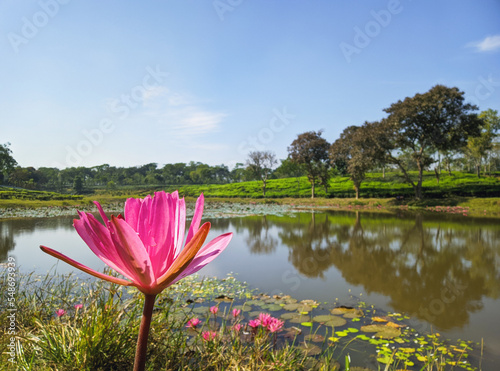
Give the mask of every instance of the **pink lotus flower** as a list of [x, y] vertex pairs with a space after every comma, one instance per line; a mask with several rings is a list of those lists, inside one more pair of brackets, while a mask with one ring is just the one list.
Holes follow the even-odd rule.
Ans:
[[209, 309], [212, 314], [216, 315], [218, 311], [218, 307], [216, 306], [211, 306], [213, 307], [209, 307], [211, 308]]
[[94, 253], [107, 265], [127, 279], [124, 279], [104, 274], [88, 267], [48, 247], [40, 246], [43, 251], [93, 276], [118, 284], [137, 287], [145, 296], [143, 315], [140, 326], [134, 365], [134, 371], [141, 371], [145, 369], [148, 337], [156, 295], [179, 280], [198, 271], [215, 258], [226, 248], [232, 237], [232, 232], [218, 236], [204, 246], [203, 245], [210, 229], [210, 222], [200, 226], [204, 203], [203, 194], [198, 198], [189, 230], [185, 239], [186, 208], [184, 199], [180, 199], [177, 191], [171, 194], [162, 191], [155, 193], [154, 197], [148, 196], [143, 199], [128, 198], [125, 203], [124, 215], [107, 217], [99, 203], [95, 202], [104, 224], [100, 223], [91, 213], [78, 212], [80, 219], [74, 221], [74, 227], [80, 236]]
[[93, 276], [118, 284], [136, 287], [145, 294], [155, 295], [179, 280], [198, 271], [216, 257], [225, 249], [232, 237], [232, 233], [227, 233], [215, 238], [202, 248], [204, 242], [210, 229], [210, 222], [200, 226], [204, 202], [203, 194], [198, 198], [194, 214], [183, 250], [186, 216], [185, 200], [179, 198], [177, 191], [171, 194], [163, 192], [155, 192], [154, 198], [149, 195], [143, 199], [128, 198], [125, 204], [124, 216], [112, 216], [109, 220], [99, 203], [95, 203], [104, 222], [104, 226], [90, 213], [79, 212], [80, 220], [74, 220], [74, 226], [78, 233], [94, 253], [107, 265], [128, 279], [128, 280], [110, 276], [96, 271], [48, 247], [40, 246], [43, 251]]
[[242, 327], [242, 325], [240, 324], [236, 324], [232, 327], [234, 331], [239, 332]]
[[197, 318], [191, 318], [187, 323], [186, 327], [191, 328], [196, 328], [197, 325], [201, 323], [201, 322], [202, 321]]
[[253, 328], [256, 328], [261, 325], [261, 323], [259, 319], [254, 319], [256, 320], [250, 320], [249, 322], [249, 326]]
[[217, 335], [218, 334], [214, 331], [207, 331], [202, 333], [202, 336], [205, 341], [211, 341], [215, 339]]
[[75, 303], [74, 308], [78, 310], [78, 309], [82, 309], [83, 308], [83, 304], [76, 304]]
[[56, 309], [55, 315], [56, 313], [57, 317], [61, 317], [62, 316], [67, 313], [66, 312], [64, 309], [58, 309], [57, 311]]
[[241, 312], [241, 310], [239, 309], [233, 309], [232, 311], [232, 315], [234, 318], [238, 317]]

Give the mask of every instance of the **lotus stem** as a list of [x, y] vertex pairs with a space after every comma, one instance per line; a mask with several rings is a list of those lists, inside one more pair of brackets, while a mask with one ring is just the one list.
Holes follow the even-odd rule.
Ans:
[[141, 321], [137, 343], [136, 353], [135, 357], [134, 366], [134, 371], [144, 371], [146, 362], [147, 348], [148, 339], [152, 316], [156, 295], [147, 295], [146, 293], [143, 311], [143, 315]]

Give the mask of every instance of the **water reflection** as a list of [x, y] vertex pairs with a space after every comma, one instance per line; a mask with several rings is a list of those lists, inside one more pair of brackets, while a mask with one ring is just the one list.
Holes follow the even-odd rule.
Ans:
[[280, 245], [288, 249], [288, 259], [299, 273], [309, 278], [324, 278], [326, 271], [335, 267], [349, 284], [362, 285], [367, 293], [377, 293], [390, 297], [390, 306], [396, 311], [402, 311], [436, 326], [444, 330], [468, 324], [470, 314], [483, 308], [482, 298], [498, 299], [500, 290], [500, 229], [496, 220], [473, 220], [469, 218], [458, 218], [417, 214], [389, 215], [381, 214], [325, 212], [282, 217], [272, 216], [243, 218], [231, 221], [238, 234], [247, 231], [246, 240], [250, 253], [269, 254]]

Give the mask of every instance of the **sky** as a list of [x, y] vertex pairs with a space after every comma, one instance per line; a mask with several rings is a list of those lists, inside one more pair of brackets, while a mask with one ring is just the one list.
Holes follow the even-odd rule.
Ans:
[[379, 120], [387, 116], [383, 110], [399, 100], [427, 91], [437, 84], [458, 88], [465, 93], [465, 100], [477, 105], [480, 111], [491, 108], [500, 111], [500, 1], [430, 0], [359, 0], [355, 1], [307, 0], [147, 0], [143, 1], [49, 0], [29, 1], [1, 0], [0, 8], [0, 144], [10, 142], [13, 156], [20, 166], [49, 167], [95, 166], [103, 164], [128, 167], [153, 163], [200, 162], [212, 165], [244, 163], [250, 151], [272, 150], [280, 160], [287, 157], [287, 148], [300, 132], [324, 130], [322, 136], [330, 142], [335, 141], [345, 127]]

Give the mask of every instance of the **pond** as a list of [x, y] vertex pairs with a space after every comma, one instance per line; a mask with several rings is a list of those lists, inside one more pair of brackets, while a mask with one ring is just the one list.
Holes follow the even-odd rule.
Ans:
[[[322, 302], [348, 304], [360, 299], [385, 311], [404, 312], [412, 318], [412, 326], [420, 331], [437, 332], [448, 338], [473, 340], [479, 342], [483, 339], [487, 350], [483, 366], [500, 364], [500, 223], [497, 219], [473, 218], [460, 215], [404, 212], [386, 213], [323, 211], [292, 213], [283, 216], [271, 215], [213, 219], [209, 238], [228, 231], [234, 232], [234, 237], [226, 251], [201, 271], [200, 275], [223, 277], [233, 271], [238, 280], [247, 282], [252, 287], [269, 294], [288, 294], [298, 299], [312, 299]], [[105, 266], [86, 246], [74, 230], [71, 217], [20, 219], [0, 221], [0, 261], [5, 262], [8, 256], [15, 257], [20, 270], [44, 273], [50, 270], [61, 273], [73, 271], [72, 267], [41, 252], [37, 246], [44, 244], [96, 269], [101, 269]]]

